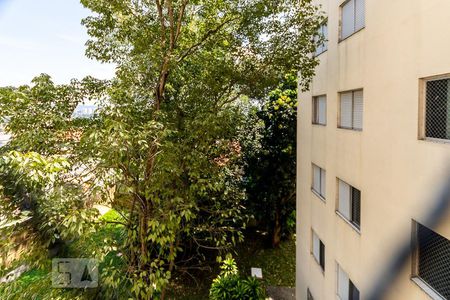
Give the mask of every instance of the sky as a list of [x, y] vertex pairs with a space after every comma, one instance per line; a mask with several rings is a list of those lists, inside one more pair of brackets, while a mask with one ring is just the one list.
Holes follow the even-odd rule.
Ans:
[[89, 15], [90, 11], [86, 9], [76, 0], [0, 0], [0, 86], [16, 86], [30, 83], [31, 79], [42, 73], [46, 73], [50, 75], [55, 83], [67, 83], [73, 78], [81, 79], [89, 74], [100, 79], [110, 79], [114, 74], [114, 65], [105, 64], [89, 59], [85, 56], [85, 43], [88, 38], [86, 30], [81, 24], [81, 19]]

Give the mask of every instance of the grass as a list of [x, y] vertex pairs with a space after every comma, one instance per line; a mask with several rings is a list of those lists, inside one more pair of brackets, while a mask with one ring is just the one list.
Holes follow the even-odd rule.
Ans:
[[[245, 241], [236, 248], [237, 255], [235, 256], [241, 275], [250, 275], [250, 267], [257, 267], [262, 268], [263, 274], [263, 286], [280, 286], [293, 287], [295, 283], [295, 239], [293, 238], [283, 241], [277, 249], [266, 248], [266, 237], [260, 232], [247, 232]], [[0, 299], [23, 299], [24, 295], [33, 295], [26, 298], [35, 300], [48, 299], [49, 291], [64, 299], [75, 299], [75, 295], [81, 297], [77, 299], [90, 299], [88, 295], [82, 291], [68, 290], [56, 290], [51, 288], [50, 268], [51, 264], [50, 259], [44, 269], [32, 269], [25, 273], [16, 281], [12, 283], [0, 285]], [[168, 290], [168, 298], [180, 300], [201, 300], [208, 299], [209, 290], [212, 280], [218, 275], [218, 265], [212, 265], [212, 272], [200, 271], [193, 273], [195, 280], [189, 276], [177, 274]], [[106, 239], [110, 238], [120, 241], [123, 237], [123, 226], [116, 224], [106, 224], [93, 234], [75, 241], [69, 245], [66, 257], [92, 257], [92, 249], [100, 248], [107, 244]], [[101, 218], [108, 221], [117, 221], [121, 219], [120, 215], [112, 209]], [[123, 262], [117, 255], [113, 255], [113, 265], [119, 267]], [[101, 270], [105, 262], [101, 262], [99, 266]]]
[[[62, 289], [53, 289], [51, 285], [51, 261], [49, 258], [41, 269], [32, 269], [26, 272], [18, 279], [14, 282], [0, 285], [0, 299], [22, 299], [27, 298], [35, 300], [46, 299], [53, 299], [48, 297], [57, 296], [61, 299], [75, 299], [75, 296], [82, 296], [82, 291]], [[90, 235], [81, 238], [68, 245], [67, 251], [61, 256], [68, 257], [98, 257], [91, 250], [98, 249], [106, 245], [105, 240], [109, 238], [119, 241], [123, 236], [123, 231], [120, 224], [106, 224], [94, 233]], [[102, 220], [109, 221], [118, 221], [121, 217], [116, 211], [111, 210], [101, 217]], [[119, 267], [121, 259], [114, 255], [113, 259], [113, 263]], [[105, 262], [101, 261], [99, 267], [100, 273]], [[53, 296], [48, 296], [50, 290]]]
[[240, 269], [245, 274], [250, 275], [250, 271], [251, 267], [261, 268], [263, 273], [263, 283], [267, 286], [272, 286], [295, 287], [295, 266], [296, 262], [295, 255], [296, 251], [295, 238], [293, 237], [281, 242], [278, 248], [274, 249], [265, 247], [265, 237], [263, 234], [256, 232], [251, 235], [247, 234], [246, 242], [239, 247], [236, 259]]
[[[242, 275], [251, 276], [250, 271], [251, 267], [257, 267], [262, 268], [263, 274], [263, 278], [262, 282], [264, 286], [270, 286], [295, 287], [295, 265], [296, 261], [295, 257], [296, 249], [295, 238], [294, 236], [286, 240], [282, 241], [279, 247], [275, 249], [267, 247], [266, 238], [265, 233], [251, 231], [246, 233], [245, 242], [239, 245], [236, 250], [237, 254], [233, 255], [237, 262], [239, 270]], [[174, 284], [174, 292], [171, 299], [186, 300], [201, 300], [208, 299], [209, 289], [213, 279], [217, 276], [218, 270], [217, 265], [211, 273], [199, 274], [198, 284], [188, 278], [181, 278], [181, 284]]]

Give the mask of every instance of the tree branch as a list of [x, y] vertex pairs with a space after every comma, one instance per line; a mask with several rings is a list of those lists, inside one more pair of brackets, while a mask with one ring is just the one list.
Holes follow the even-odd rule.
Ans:
[[174, 13], [173, 9], [172, 0], [167, 0], [167, 6], [169, 21], [170, 34], [169, 51], [173, 50], [175, 46], [175, 30], [174, 17]]
[[229, 23], [238, 19], [238, 17], [234, 17], [236, 18], [229, 19], [225, 21], [219, 25], [215, 28], [210, 30], [201, 38], [199, 42], [196, 43], [187, 49], [177, 60], [177, 62], [181, 62], [182, 61], [188, 56], [196, 49], [202, 45], [208, 38], [220, 31], [223, 27]]
[[179, 37], [181, 32], [181, 28], [182, 22], [187, 5], [189, 2], [189, 0], [184, 0], [181, 6], [180, 11], [178, 17], [176, 33], [175, 40], [177, 41]]
[[165, 19], [163, 15], [163, 9], [160, 0], [155, 0], [157, 8], [158, 14], [160, 20], [161, 28], [161, 44], [164, 49], [166, 42], [166, 32]]

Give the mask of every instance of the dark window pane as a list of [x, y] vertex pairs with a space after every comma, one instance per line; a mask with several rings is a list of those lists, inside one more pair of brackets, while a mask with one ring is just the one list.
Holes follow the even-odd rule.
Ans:
[[320, 264], [323, 270], [325, 270], [325, 246], [321, 241], [320, 243]]
[[318, 122], [318, 98], [313, 98], [313, 117], [312, 115], [313, 120], [313, 124], [317, 124]]
[[307, 292], [307, 300], [314, 300], [314, 299], [308, 287]]
[[442, 139], [450, 139], [450, 99], [449, 88], [448, 90], [450, 79], [445, 79], [441, 80], [428, 81], [426, 84], [426, 130], [426, 137]]
[[353, 282], [350, 281], [349, 288], [349, 300], [358, 300], [360, 299], [360, 295], [359, 291], [353, 283]]
[[361, 193], [359, 190], [352, 187], [351, 190], [351, 211], [352, 209], [351, 219], [352, 223], [359, 228], [360, 228], [360, 219], [361, 199]]
[[418, 234], [417, 238], [418, 246], [418, 257], [419, 263], [418, 267], [419, 277], [423, 280], [446, 299], [450, 299], [450, 241], [424, 226], [418, 224]]

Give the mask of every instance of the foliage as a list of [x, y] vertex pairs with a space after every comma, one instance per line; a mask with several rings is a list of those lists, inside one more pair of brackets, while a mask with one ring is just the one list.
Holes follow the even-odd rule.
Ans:
[[17, 88], [0, 88], [0, 120], [7, 120], [6, 131], [14, 136], [10, 142], [8, 149], [23, 152], [34, 151], [42, 155], [63, 154], [68, 154], [80, 138], [82, 128], [88, 126], [91, 121], [86, 119], [73, 119], [72, 114], [78, 104], [90, 98], [99, 96], [98, 90], [106, 83], [87, 76], [83, 81], [73, 80], [68, 84], [55, 85], [49, 75], [41, 74], [33, 79], [31, 86], [24, 85]]
[[222, 271], [216, 279], [212, 283], [210, 291], [210, 299], [213, 300], [254, 300], [265, 299], [265, 293], [261, 284], [255, 277], [242, 278], [239, 276], [236, 264], [232, 258], [227, 258], [221, 267]]
[[296, 229], [296, 210], [292, 210], [292, 212], [287, 216], [286, 225], [286, 230], [291, 233], [295, 233]]
[[274, 89], [286, 73], [292, 70], [302, 70], [301, 87], [306, 88], [318, 61], [310, 55], [315, 49], [313, 38], [322, 19], [310, 0], [206, 1], [175, 0], [171, 1], [119, 1], [81, 0], [84, 5], [97, 14], [83, 20], [91, 38], [87, 43], [87, 55], [103, 62], [114, 62], [117, 66], [117, 77], [107, 89], [108, 101], [104, 104], [99, 116], [99, 121], [83, 134], [81, 145], [83, 163], [90, 164], [96, 178], [108, 184], [115, 193], [111, 203], [124, 217], [126, 236], [122, 251], [129, 267], [126, 278], [132, 281], [134, 295], [138, 298], [165, 298], [165, 289], [174, 271], [183, 269], [186, 261], [201, 263], [205, 250], [225, 250], [242, 237], [239, 229], [245, 224], [242, 183], [243, 177], [241, 147], [237, 140], [237, 133], [244, 121], [240, 105], [244, 100], [261, 98], [270, 90]]
[[268, 247], [266, 246], [263, 234], [253, 233], [251, 235], [246, 234], [244, 243], [243, 243], [238, 246], [236, 259], [239, 269], [244, 270], [249, 272], [251, 267], [260, 267], [263, 271], [263, 276], [262, 283], [267, 286], [274, 286], [295, 287], [296, 259], [295, 255], [296, 251], [295, 237], [291, 237], [285, 240], [283, 240], [277, 248]]
[[27, 254], [29, 261], [34, 264], [38, 263], [47, 256], [47, 251], [69, 239], [79, 236], [93, 228], [88, 225], [96, 216], [96, 210], [87, 208], [81, 186], [74, 181], [70, 180], [70, 166], [66, 159], [59, 156], [54, 156], [46, 158], [34, 152], [24, 154], [12, 151], [0, 157], [0, 182], [2, 198], [0, 202], [1, 216], [0, 232], [7, 238], [2, 241], [2, 252], [6, 253], [15, 247], [16, 237], [26, 236], [30, 253]]
[[283, 83], [270, 93], [265, 105], [253, 115], [245, 134], [247, 141], [243, 143], [246, 163], [246, 184], [249, 201], [249, 207], [254, 214], [258, 222], [262, 223], [269, 231], [273, 247], [280, 243], [282, 235], [288, 234], [288, 220], [295, 208], [296, 155], [296, 123], [297, 101], [297, 83], [295, 75], [287, 75]]
[[115, 210], [110, 210], [98, 220], [101, 224], [97, 230], [88, 232], [77, 238], [67, 245], [67, 249], [62, 255], [65, 257], [73, 257], [96, 258], [99, 262], [99, 269], [101, 281], [101, 285], [96, 289], [83, 290], [75, 289], [56, 289], [51, 287], [51, 259], [46, 259], [39, 268], [34, 268], [26, 272], [14, 282], [4, 284], [0, 284], [0, 299], [22, 299], [26, 298], [43, 300], [64, 299], [128, 299], [132, 297], [128, 290], [130, 286], [121, 286], [114, 289], [105, 282], [110, 278], [109, 269], [122, 270], [126, 268], [118, 252], [108, 251], [109, 255], [104, 257], [105, 248], [111, 249], [119, 241], [123, 238], [123, 226], [112, 222], [121, 221], [121, 217]]
[[[87, 55], [102, 62], [114, 62], [117, 67], [116, 78], [107, 83], [90, 79], [56, 87], [46, 75], [35, 78], [32, 87], [9, 88], [0, 90], [2, 108], [10, 107], [1, 115], [11, 118], [7, 129], [14, 135], [9, 148], [22, 151], [36, 151], [42, 155], [65, 154], [79, 174], [87, 197], [79, 196], [78, 187], [66, 184], [61, 176], [55, 176], [57, 183], [49, 186], [63, 189], [71, 208], [88, 203], [93, 195], [100, 195], [98, 201], [113, 206], [122, 218], [116, 221], [124, 227], [123, 243], [105, 250], [105, 256], [119, 252], [128, 266], [111, 270], [109, 286], [130, 285], [133, 296], [138, 299], [165, 299], [165, 289], [175, 271], [188, 271], [191, 266], [201, 267], [209, 251], [226, 251], [242, 238], [241, 230], [246, 222], [244, 202], [242, 149], [238, 139], [238, 132], [245, 122], [243, 103], [263, 98], [271, 90], [275, 89], [285, 74], [293, 70], [301, 72], [300, 88], [307, 88], [318, 61], [311, 54], [316, 46], [313, 38], [323, 18], [317, 15], [317, 8], [308, 0], [205, 1], [201, 0], [144, 1], [118, 0], [81, 0], [82, 4], [96, 13], [82, 21], [88, 29]], [[89, 224], [90, 214], [81, 215], [85, 210], [68, 209], [69, 214], [77, 210], [79, 216], [67, 218], [58, 208], [65, 207], [66, 199], [53, 188], [38, 189], [35, 201], [38, 208], [45, 207], [44, 203], [55, 203], [56, 221], [76, 220], [78, 224]], [[78, 102], [87, 98], [100, 100], [99, 115], [80, 125], [69, 116]], [[79, 232], [56, 226], [49, 236], [63, 236], [64, 232]], [[253, 289], [255, 283], [245, 280], [238, 284], [244, 290]], [[42, 216], [53, 211], [49, 208], [43, 211]], [[268, 111], [277, 111], [273, 105]]]

